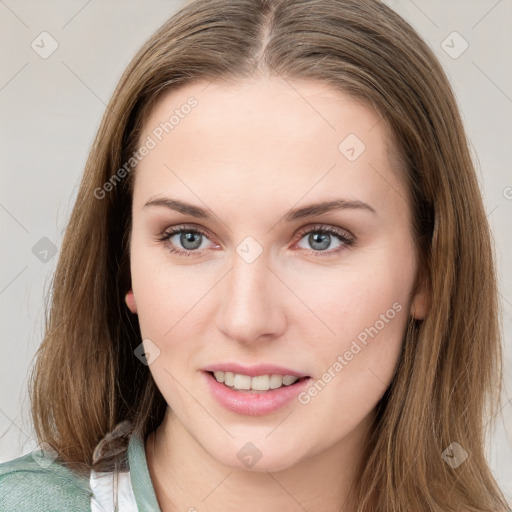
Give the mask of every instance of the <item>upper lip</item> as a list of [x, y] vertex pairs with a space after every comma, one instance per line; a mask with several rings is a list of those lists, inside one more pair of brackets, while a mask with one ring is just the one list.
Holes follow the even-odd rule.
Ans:
[[270, 364], [260, 364], [252, 366], [246, 366], [236, 363], [218, 363], [203, 368], [204, 371], [211, 372], [218, 371], [231, 372], [237, 374], [247, 375], [252, 377], [256, 376], [277, 374], [282, 375], [289, 375], [299, 377], [309, 377], [305, 373], [281, 366]]

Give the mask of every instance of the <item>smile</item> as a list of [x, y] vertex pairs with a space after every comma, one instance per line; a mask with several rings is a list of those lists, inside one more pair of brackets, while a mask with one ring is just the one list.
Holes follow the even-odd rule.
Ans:
[[237, 391], [260, 392], [266, 392], [270, 390], [278, 389], [284, 386], [289, 386], [300, 380], [300, 378], [295, 376], [289, 375], [272, 374], [255, 376], [250, 376], [231, 372], [215, 371], [213, 375], [217, 382], [222, 383], [226, 386]]
[[[258, 375], [251, 377], [241, 374], [234, 374], [233, 372], [203, 371], [207, 386], [211, 395], [223, 408], [238, 414], [250, 416], [260, 416], [273, 413], [287, 405], [297, 400], [297, 396], [308, 387], [313, 379], [309, 377], [302, 377], [276, 374]], [[252, 385], [265, 389], [253, 389]], [[235, 384], [243, 388], [238, 389]], [[225, 382], [220, 381], [223, 377]]]

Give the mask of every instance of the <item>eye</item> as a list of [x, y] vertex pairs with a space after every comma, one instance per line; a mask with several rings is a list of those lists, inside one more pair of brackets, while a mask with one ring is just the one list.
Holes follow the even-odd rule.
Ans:
[[[337, 227], [325, 225], [318, 225], [302, 230], [299, 234], [300, 238], [298, 244], [300, 248], [308, 250], [308, 248], [300, 245], [303, 239], [310, 245], [309, 253], [321, 256], [328, 256], [339, 252], [356, 243], [355, 237], [348, 232]], [[201, 255], [203, 251], [208, 248], [208, 236], [206, 232], [196, 227], [180, 226], [176, 226], [166, 230], [157, 237], [157, 241], [164, 243], [170, 252], [183, 256]]]
[[[333, 226], [317, 225], [300, 232], [301, 239], [300, 237], [299, 244], [303, 239], [313, 249], [308, 251], [312, 254], [324, 256], [325, 255], [331, 255], [345, 249], [347, 246], [351, 246], [355, 244], [355, 238], [349, 232]], [[334, 250], [328, 250], [329, 248], [333, 249], [333, 244], [338, 244], [334, 246]], [[298, 245], [302, 248], [309, 249], [306, 247]]]
[[165, 231], [165, 232], [158, 236], [157, 240], [165, 244], [170, 252], [185, 256], [189, 256], [194, 255], [194, 253], [200, 254], [208, 245], [203, 243], [208, 239], [207, 234], [203, 231], [199, 229], [185, 226], [176, 226]]

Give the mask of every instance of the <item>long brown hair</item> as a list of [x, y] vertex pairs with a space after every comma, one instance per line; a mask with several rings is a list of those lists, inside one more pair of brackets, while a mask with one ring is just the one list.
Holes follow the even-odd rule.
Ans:
[[[164, 92], [200, 80], [238, 81], [258, 74], [321, 81], [374, 107], [391, 129], [411, 198], [422, 276], [430, 291], [430, 310], [425, 320], [411, 320], [404, 338], [403, 351], [393, 380], [378, 406], [378, 414], [352, 490], [358, 512], [382, 511], [483, 511], [509, 509], [483, 455], [487, 422], [499, 409], [501, 386], [501, 341], [494, 258], [486, 215], [463, 127], [452, 90], [436, 57], [408, 23], [384, 4], [375, 0], [195, 0], [188, 3], [149, 39], [130, 62], [109, 103], [88, 158], [78, 194], [63, 241], [54, 279], [45, 333], [31, 378], [32, 415], [39, 442], [48, 442], [68, 465], [79, 472], [91, 469], [95, 444], [121, 421], [128, 420], [143, 439], [161, 423], [167, 406], [148, 369], [133, 353], [142, 340], [138, 320], [124, 305], [124, 295], [130, 287], [128, 240], [131, 228], [131, 202], [135, 164], [127, 167], [138, 147], [142, 127], [158, 97]], [[448, 466], [440, 454], [455, 441], [470, 455], [457, 469]]]

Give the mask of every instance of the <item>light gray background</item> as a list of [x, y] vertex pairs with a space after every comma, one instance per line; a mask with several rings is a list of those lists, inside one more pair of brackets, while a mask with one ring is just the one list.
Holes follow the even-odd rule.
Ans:
[[[1, 176], [0, 199], [0, 223], [2, 231], [0, 288], [1, 335], [0, 384], [0, 463], [36, 448], [28, 409], [27, 378], [34, 354], [42, 338], [43, 316], [43, 295], [48, 292], [57, 257], [33, 249], [45, 237], [59, 249], [87, 156], [106, 104], [122, 72], [140, 45], [180, 6], [182, 2], [158, 0], [72, 1], [0, 0], [0, 123]], [[409, 21], [428, 42], [440, 59], [450, 78], [459, 102], [478, 169], [486, 207], [496, 241], [503, 315], [506, 389], [510, 390], [512, 367], [512, 241], [510, 223], [512, 212], [512, 57], [512, 0], [414, 0], [387, 0], [388, 4]], [[492, 470], [510, 500], [512, 496], [512, 404], [506, 391], [502, 404], [502, 417], [489, 440], [488, 453]], [[45, 60], [30, 47], [33, 41], [41, 47], [41, 37], [46, 37], [45, 48], [49, 48], [49, 36], [39, 36], [45, 30], [58, 42], [58, 49]]]

